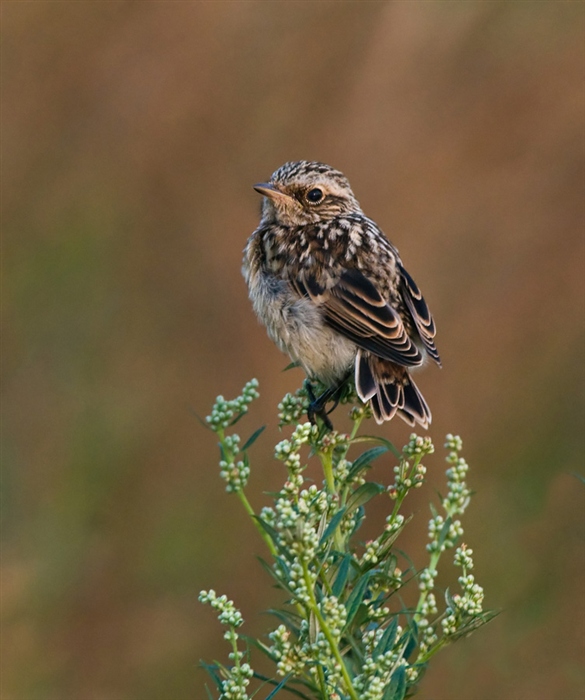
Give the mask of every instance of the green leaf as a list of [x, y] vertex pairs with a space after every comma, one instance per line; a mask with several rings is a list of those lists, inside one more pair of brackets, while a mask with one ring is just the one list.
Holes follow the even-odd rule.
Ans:
[[253, 433], [241, 449], [242, 453], [243, 452], [250, 448], [263, 431], [265, 430], [266, 426], [262, 426]]
[[383, 700], [403, 700], [406, 693], [406, 666], [400, 665], [393, 674], [389, 684], [383, 696]]
[[210, 690], [209, 691], [209, 687], [205, 683], [205, 688], [208, 699], [209, 700], [214, 700]]
[[332, 594], [339, 598], [345, 586], [349, 574], [352, 557], [352, 555], [348, 553], [343, 558], [340, 565], [334, 582], [332, 588]]
[[200, 662], [200, 666], [205, 669], [215, 683], [220, 692], [222, 688], [222, 682], [220, 677], [218, 673], [219, 665], [217, 664], [209, 664], [204, 662]]
[[400, 644], [404, 643], [405, 646], [403, 654], [403, 658], [407, 660], [418, 645], [418, 627], [413, 618], [410, 622], [409, 627], [403, 634], [400, 639]]
[[233, 426], [238, 422], [246, 415], [247, 415], [247, 411], [243, 411], [237, 415], [229, 424], [228, 427], [232, 427]]
[[281, 371], [284, 372], [285, 372], [295, 368], [300, 367], [300, 362], [296, 361], [290, 363]]
[[255, 515], [251, 517], [253, 517], [261, 526], [269, 536], [277, 549], [284, 555], [288, 553], [286, 549], [281, 546], [280, 542], [280, 538], [279, 534], [275, 529], [259, 516]]
[[386, 439], [380, 436], [362, 435], [352, 440], [352, 444], [356, 443], [365, 442], [376, 442], [380, 443], [388, 448], [388, 450], [392, 452], [398, 459], [402, 459], [402, 453], [395, 447], [393, 443]]
[[254, 646], [258, 649], [275, 663], [278, 663], [279, 657], [272, 652], [268, 646], [267, 646], [259, 640], [253, 637], [239, 633], [238, 632], [238, 636], [249, 644]]
[[347, 501], [346, 507], [346, 511], [348, 514], [357, 508], [365, 504], [375, 496], [385, 491], [385, 487], [379, 484], [372, 482], [367, 482], [354, 491]]
[[347, 481], [349, 481], [358, 474], [361, 470], [371, 466], [371, 464], [376, 458], [389, 451], [388, 447], [384, 445], [371, 448], [367, 450], [356, 458], [348, 472]]
[[[286, 688], [287, 692], [300, 698], [303, 700], [312, 700], [312, 698], [298, 690], [288, 685]], [[255, 671], [253, 673], [253, 677], [264, 682], [269, 684], [275, 686], [277, 685], [277, 681]], [[298, 683], [308, 688], [313, 691], [318, 690], [315, 686], [307, 682], [295, 679], [292, 679], [291, 683], [292, 682]], [[315, 698], [314, 694], [312, 697]]]
[[369, 571], [360, 578], [349, 597], [346, 604], [347, 616], [345, 627], [344, 629], [348, 628], [356, 614], [367, 592], [370, 576]]
[[353, 536], [359, 529], [363, 523], [365, 519], [365, 507], [359, 507], [357, 511], [355, 523], [352, 531], [350, 536]]
[[346, 508], [341, 508], [333, 517], [326, 528], [320, 540], [319, 545], [321, 545], [325, 542], [332, 536], [346, 513]]
[[286, 580], [281, 579], [276, 573], [270, 564], [260, 557], [257, 558], [264, 570], [276, 581], [276, 587], [286, 591], [292, 596], [294, 596], [294, 592], [288, 586], [286, 581], [288, 580], [288, 576]]
[[469, 635], [476, 630], [486, 624], [499, 614], [499, 611], [487, 611], [475, 616], [474, 616], [464, 625], [457, 630], [457, 632], [449, 637], [449, 641], [453, 642]]
[[202, 419], [190, 406], [189, 411], [197, 420], [203, 427], [209, 430], [213, 430], [208, 422], [203, 419]]
[[384, 562], [382, 570], [385, 575], [389, 576], [393, 574], [397, 566], [397, 558], [393, 553]]
[[392, 649], [395, 643], [396, 639], [398, 624], [398, 614], [391, 621], [380, 639], [374, 650], [373, 657], [375, 660], [379, 655], [383, 654]]
[[283, 688], [284, 688], [289, 679], [292, 674], [288, 673], [283, 679], [274, 689], [267, 697], [266, 695], [266, 700], [270, 700], [275, 697], [276, 694]]
[[300, 634], [300, 617], [289, 611], [276, 609], [270, 609], [265, 612], [272, 615], [282, 622], [297, 638]]
[[452, 522], [452, 518], [449, 516], [446, 520], [441, 529], [438, 540], [438, 545], [440, 549], [445, 541], [449, 532]]

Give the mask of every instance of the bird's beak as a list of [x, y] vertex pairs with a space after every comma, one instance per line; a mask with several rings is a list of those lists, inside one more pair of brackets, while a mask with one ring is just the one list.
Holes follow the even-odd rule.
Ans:
[[258, 183], [252, 187], [259, 193], [273, 200], [285, 199], [289, 200], [293, 198], [284, 192], [276, 186], [270, 183]]

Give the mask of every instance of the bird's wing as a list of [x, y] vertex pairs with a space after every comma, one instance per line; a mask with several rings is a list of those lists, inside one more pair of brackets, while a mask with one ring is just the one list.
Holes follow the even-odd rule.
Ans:
[[417, 285], [409, 274], [399, 262], [398, 267], [401, 278], [401, 286], [402, 296], [411, 315], [423, 343], [428, 353], [439, 366], [441, 366], [441, 361], [434, 340], [436, 330], [433, 318], [424, 298]]
[[328, 287], [306, 272], [302, 272], [292, 283], [299, 294], [310, 298], [324, 310], [326, 322], [341, 334], [356, 343], [361, 349], [369, 351], [377, 356], [404, 366], [416, 366], [422, 364], [423, 358], [419, 350], [408, 335], [400, 316], [382, 297], [374, 284], [355, 268], [344, 272], [332, 287]]

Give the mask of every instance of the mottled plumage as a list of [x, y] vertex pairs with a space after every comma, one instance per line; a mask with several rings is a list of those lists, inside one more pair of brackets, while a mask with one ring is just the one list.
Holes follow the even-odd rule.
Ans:
[[432, 413], [409, 374], [409, 368], [420, 367], [428, 356], [441, 365], [434, 341], [435, 325], [426, 303], [416, 284], [404, 268], [397, 250], [374, 222], [364, 215], [345, 175], [323, 163], [300, 161], [285, 164], [274, 173], [269, 182], [254, 186], [264, 197], [260, 224], [249, 239], [244, 252], [243, 271], [255, 311], [275, 343], [305, 370], [309, 378], [315, 378], [333, 390], [353, 374], [360, 400], [370, 403], [375, 418], [380, 423], [398, 414], [412, 426], [416, 422], [427, 429]]

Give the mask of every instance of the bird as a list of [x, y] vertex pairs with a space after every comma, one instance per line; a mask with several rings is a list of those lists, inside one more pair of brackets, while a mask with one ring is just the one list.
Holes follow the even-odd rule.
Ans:
[[[268, 181], [252, 186], [262, 197], [260, 223], [245, 245], [242, 269], [254, 311], [276, 345], [305, 371], [309, 384], [309, 418], [313, 424], [317, 415], [332, 429], [325, 407], [331, 401], [337, 401], [342, 387], [352, 380], [361, 403], [368, 404], [377, 423], [381, 424], [398, 415], [410, 425], [428, 429], [433, 417], [428, 405], [411, 376], [411, 370], [421, 367], [429, 359], [442, 366], [435, 343], [436, 323], [419, 288], [404, 266], [397, 249], [388, 239], [376, 223], [364, 214], [346, 176], [338, 170], [321, 162], [302, 160], [287, 162], [276, 170]], [[320, 396], [314, 397], [310, 382], [317, 380], [325, 389]]]

